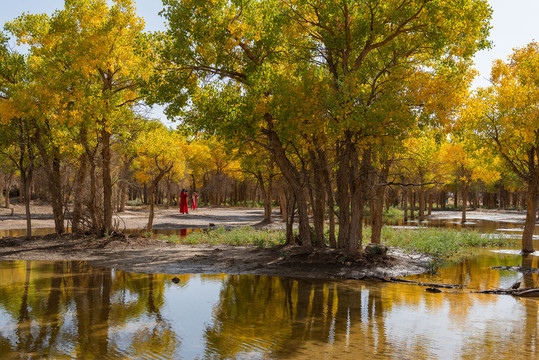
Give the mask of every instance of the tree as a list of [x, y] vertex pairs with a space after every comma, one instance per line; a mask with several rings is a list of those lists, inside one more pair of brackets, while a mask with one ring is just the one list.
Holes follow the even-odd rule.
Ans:
[[537, 200], [539, 193], [539, 88], [536, 76], [539, 66], [539, 43], [533, 42], [520, 49], [516, 49], [506, 62], [499, 60], [493, 64], [491, 76], [492, 86], [485, 89], [479, 89], [469, 105], [467, 111], [465, 121], [469, 122], [468, 129], [482, 144], [498, 154], [510, 170], [524, 181], [527, 187], [526, 204], [527, 211], [525, 225], [522, 240], [522, 252], [534, 252], [532, 237], [534, 232], [537, 209]]
[[[56, 103], [55, 113], [46, 113], [46, 119], [54, 130], [59, 124], [79, 125], [82, 138], [94, 132], [100, 149], [101, 179], [103, 190], [103, 220], [96, 225], [98, 232], [105, 233], [112, 231], [112, 186], [111, 165], [112, 161], [111, 142], [118, 125], [131, 116], [133, 106], [142, 99], [139, 90], [143, 79], [149, 77], [152, 68], [151, 53], [147, 38], [143, 32], [144, 21], [136, 16], [132, 0], [114, 0], [110, 6], [106, 0], [67, 0], [64, 9], [54, 13], [50, 18], [46, 15], [24, 15], [9, 24], [10, 31], [16, 36], [18, 41], [30, 45], [30, 52], [38, 71], [45, 75], [43, 90], [39, 93], [42, 103], [47, 104]], [[88, 145], [84, 143], [90, 159], [95, 155]]]
[[[328, 91], [321, 92], [326, 98], [324, 102], [329, 105], [327, 126], [334, 135], [330, 142], [335, 142], [338, 161], [337, 178], [337, 199], [339, 207], [339, 245], [354, 254], [360, 245], [363, 207], [368, 189], [366, 179], [375, 155], [371, 143], [399, 137], [418, 122], [417, 109], [426, 106], [416, 101], [413, 91], [417, 86], [417, 78], [434, 78], [441, 75], [447, 78], [450, 73], [456, 78], [465, 76], [469, 57], [477, 50], [486, 46], [485, 37], [488, 27], [489, 10], [485, 1], [448, 2], [414, 1], [382, 3], [375, 1], [357, 3], [348, 1], [285, 1], [287, 11], [294, 20], [303, 37], [295, 35], [298, 41], [309, 38], [308, 47], [311, 51], [309, 60], [313, 64], [322, 63], [329, 84]], [[470, 35], [465, 41], [459, 37], [463, 31]], [[467, 11], [474, 11], [474, 17], [462, 16]]]
[[204, 93], [221, 112], [208, 111], [212, 116], [191, 117], [187, 120], [208, 131], [258, 142], [268, 151], [281, 172], [295, 198], [298, 208], [300, 241], [304, 247], [311, 247], [306, 189], [316, 169], [329, 169], [328, 154], [332, 147], [338, 162], [330, 179], [317, 184], [313, 181], [312, 205], [320, 212], [321, 187], [328, 187], [333, 176], [336, 180], [339, 223], [338, 247], [352, 254], [357, 253], [361, 246], [363, 209], [366, 197], [368, 172], [377, 157], [369, 143], [401, 136], [404, 131], [417, 124], [416, 108], [427, 105], [413, 103], [416, 79], [420, 73], [425, 77], [441, 74], [446, 78], [462, 79], [466, 74], [470, 58], [476, 50], [485, 47], [490, 11], [485, 1], [477, 0], [439, 2], [426, 0], [382, 3], [375, 1], [266, 1], [262, 2], [230, 1], [180, 1], [168, 0], [164, 14], [171, 24], [162, 51], [163, 67], [157, 99], [163, 102], [171, 102], [168, 113], [178, 115], [190, 95], [196, 105], [202, 104], [195, 99]]
[[240, 150], [241, 164], [241, 169], [240, 171], [255, 179], [262, 193], [264, 201], [264, 223], [272, 223], [273, 178], [277, 175], [271, 161], [260, 147], [255, 146], [247, 148], [245, 147]]
[[150, 202], [150, 211], [146, 231], [151, 232], [153, 224], [155, 200], [155, 191], [157, 186], [164, 176], [171, 172], [178, 176], [182, 176], [185, 171], [185, 155], [186, 147], [178, 135], [159, 123], [151, 123], [152, 128], [145, 132], [143, 132], [136, 138], [134, 147], [135, 147], [137, 155], [133, 163], [136, 173], [137, 178], [141, 181], [149, 184]]
[[460, 186], [460, 191], [463, 203], [462, 208], [462, 215], [461, 222], [466, 223], [466, 211], [469, 191], [473, 183], [481, 181], [487, 184], [492, 184], [500, 178], [499, 172], [489, 164], [494, 161], [485, 148], [480, 148], [475, 150], [464, 141], [458, 138], [452, 142], [445, 143], [440, 150], [439, 156], [441, 165], [447, 176]]
[[[32, 120], [30, 113], [26, 112], [26, 105], [29, 101], [28, 95], [25, 90], [25, 86], [28, 81], [27, 65], [22, 55], [8, 49], [7, 38], [0, 32], [0, 151], [18, 170], [22, 185], [21, 191], [23, 195], [25, 204], [27, 238], [31, 237], [30, 186], [35, 166], [36, 157], [34, 144], [35, 140], [35, 132], [31, 124]], [[9, 192], [5, 195], [9, 197]]]
[[307, 202], [299, 173], [287, 158], [281, 141], [272, 126], [274, 120], [265, 105], [272, 95], [266, 83], [267, 75], [271, 74], [272, 64], [280, 64], [284, 59], [282, 25], [286, 18], [279, 10], [279, 1], [250, 2], [242, 1], [195, 1], [183, 2], [172, 0], [165, 2], [164, 15], [170, 23], [161, 51], [162, 67], [167, 70], [160, 74], [159, 85], [153, 100], [169, 104], [167, 112], [172, 115], [179, 115], [190, 94], [197, 105], [208, 103], [199, 100], [208, 97], [212, 105], [194, 109], [203, 115], [185, 119], [210, 132], [217, 132], [225, 138], [235, 138], [238, 144], [247, 141], [262, 141], [283, 173], [295, 195], [298, 205], [300, 221], [300, 237], [304, 246], [311, 247]]

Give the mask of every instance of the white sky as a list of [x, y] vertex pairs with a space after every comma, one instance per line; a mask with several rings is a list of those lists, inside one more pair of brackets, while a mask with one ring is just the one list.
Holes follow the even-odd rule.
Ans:
[[492, 48], [478, 53], [475, 57], [476, 69], [481, 73], [475, 80], [474, 86], [487, 86], [489, 83], [491, 65], [494, 60], [501, 59], [505, 61], [512, 52], [514, 48], [520, 48], [535, 40], [539, 40], [539, 0], [488, 0], [489, 3], [493, 9], [493, 16], [491, 22], [492, 27], [489, 38], [492, 42]]
[[[506, 60], [514, 48], [522, 47], [535, 39], [539, 40], [539, 0], [488, 0], [494, 11], [491, 23], [492, 27], [490, 37], [492, 44], [492, 49], [483, 51], [477, 54], [475, 58], [476, 67], [480, 74], [475, 80], [474, 86], [487, 86], [492, 62], [497, 59]], [[56, 9], [63, 7], [64, 0], [0, 0], [0, 24], [13, 19], [24, 12], [37, 13], [45, 12], [50, 14]], [[147, 30], [165, 30], [163, 19], [158, 15], [162, 8], [161, 0], [135, 0], [138, 14], [145, 19]]]

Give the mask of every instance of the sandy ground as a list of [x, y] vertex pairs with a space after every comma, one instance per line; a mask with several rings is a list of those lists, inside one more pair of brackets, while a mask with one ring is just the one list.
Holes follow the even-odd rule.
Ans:
[[[229, 228], [244, 225], [253, 225], [259, 223], [263, 218], [263, 209], [255, 208], [199, 208], [187, 214], [180, 214], [177, 208], [157, 208], [152, 228], [159, 229], [182, 229], [207, 228], [212, 224]], [[125, 212], [115, 214], [114, 221], [120, 230], [129, 229], [144, 229], [148, 219], [148, 210], [136, 207], [128, 207]], [[0, 208], [0, 230], [15, 229], [26, 229], [26, 219], [23, 205], [12, 205], [13, 215], [11, 209]], [[54, 223], [50, 206], [44, 205], [32, 205], [32, 228], [54, 228]], [[277, 226], [280, 221], [278, 212], [274, 211], [274, 216]], [[65, 226], [69, 226], [68, 221]]]
[[[251, 274], [330, 279], [358, 279], [400, 276], [424, 272], [428, 264], [428, 259], [403, 253], [396, 249], [391, 249], [388, 256], [369, 256], [362, 254], [354, 258], [348, 258], [338, 251], [330, 249], [318, 249], [312, 252], [296, 246], [281, 246], [265, 249], [249, 246], [176, 245], [153, 239], [134, 236], [117, 235], [100, 239], [90, 235], [76, 236], [70, 234], [60, 237], [55, 235], [35, 236], [30, 239], [9, 235], [5, 231], [0, 240], [0, 260], [77, 260], [88, 261], [97, 266], [111, 267], [129, 272], [178, 274], [191, 273], [204, 273]], [[256, 208], [200, 208], [186, 215], [179, 213], [178, 209], [157, 209], [154, 225], [154, 229], [189, 229], [196, 228], [207, 229], [213, 226], [235, 227], [245, 225], [256, 226], [263, 220], [263, 210]], [[115, 217], [120, 229], [143, 229], [147, 221], [148, 210], [131, 208]], [[13, 215], [10, 209], [0, 208], [0, 230], [23, 229], [26, 225], [23, 206], [13, 205]], [[33, 228], [54, 228], [53, 219], [49, 205], [32, 205]], [[284, 225], [276, 211], [270, 228], [279, 228]], [[458, 217], [458, 213], [449, 213]]]

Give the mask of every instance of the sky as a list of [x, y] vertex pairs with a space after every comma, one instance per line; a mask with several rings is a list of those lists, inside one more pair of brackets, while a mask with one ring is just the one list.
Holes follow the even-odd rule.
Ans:
[[[515, 48], [520, 48], [534, 40], [539, 40], [539, 22], [536, 18], [539, 14], [539, 0], [488, 0], [493, 10], [492, 27], [489, 39], [492, 43], [492, 48], [478, 53], [475, 57], [475, 64], [479, 74], [475, 80], [473, 86], [488, 86], [489, 82], [491, 64], [494, 60], [501, 59], [505, 61]], [[24, 12], [52, 14], [55, 10], [63, 7], [64, 0], [0, 0], [0, 24], [11, 20]], [[161, 0], [135, 0], [137, 13], [146, 20], [146, 29], [150, 31], [165, 30], [164, 20], [158, 14], [162, 8]], [[154, 116], [166, 121], [161, 110], [155, 109]]]
[[537, 18], [539, 14], [539, 0], [488, 0], [493, 10], [493, 16], [491, 22], [491, 29], [489, 38], [492, 43], [492, 49], [482, 51], [476, 54], [475, 59], [476, 68], [481, 74], [474, 80], [474, 86], [488, 86], [491, 66], [494, 60], [501, 59], [505, 61], [515, 48], [521, 48], [535, 40], [539, 41], [539, 22]]

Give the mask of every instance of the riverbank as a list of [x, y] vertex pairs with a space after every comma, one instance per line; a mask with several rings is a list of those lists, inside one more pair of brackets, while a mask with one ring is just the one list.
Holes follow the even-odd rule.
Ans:
[[[100, 238], [90, 235], [67, 235], [59, 237], [55, 235], [35, 236], [28, 240], [21, 235], [0, 238], [0, 260], [44, 260], [48, 261], [71, 260], [87, 261], [96, 266], [109, 267], [131, 272], [177, 274], [194, 273], [213, 274], [217, 273], [266, 275], [324, 279], [360, 279], [410, 275], [425, 272], [428, 268], [430, 259], [420, 256], [413, 256], [395, 248], [391, 248], [387, 256], [369, 256], [362, 254], [355, 258], [348, 258], [335, 249], [318, 249], [313, 252], [306, 252], [303, 248], [295, 246], [278, 246], [264, 249], [253, 246], [201, 245], [182, 245], [140, 236], [117, 235]], [[242, 226], [258, 226], [263, 218], [263, 210], [256, 208], [200, 208], [187, 215], [179, 213], [177, 209], [157, 209], [154, 224], [154, 229], [205, 229], [215, 226], [231, 227]], [[143, 229], [147, 219], [147, 209], [131, 208], [114, 218], [120, 229]], [[0, 209], [0, 230], [25, 228], [24, 209], [15, 204], [13, 214], [7, 209]], [[53, 228], [53, 221], [49, 206], [33, 205], [33, 226], [37, 228]], [[275, 222], [268, 226], [274, 229], [284, 226], [276, 213]], [[515, 219], [519, 214], [515, 212], [510, 216]], [[488, 216], [486, 212], [480, 215], [484, 218]], [[458, 214], [450, 212], [446, 217]]]

